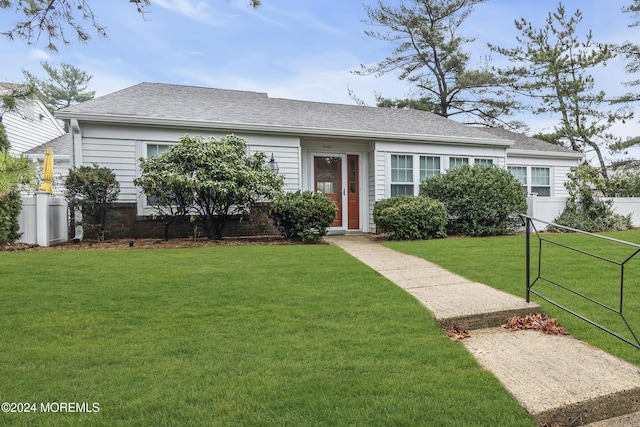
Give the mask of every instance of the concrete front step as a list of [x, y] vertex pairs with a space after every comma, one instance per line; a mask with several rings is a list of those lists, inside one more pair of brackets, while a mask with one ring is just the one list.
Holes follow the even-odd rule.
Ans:
[[540, 313], [540, 305], [533, 303], [527, 303], [522, 299], [492, 288], [486, 285], [467, 281], [437, 286], [414, 287], [406, 290], [432, 312], [439, 324], [444, 327], [453, 325], [465, 330], [479, 329], [499, 326], [505, 323], [511, 317], [536, 313]]
[[640, 369], [607, 353], [568, 336], [550, 335], [535, 331], [506, 331], [500, 327], [473, 331], [462, 342], [476, 358], [480, 364], [495, 375], [536, 421], [550, 425], [579, 426], [640, 411]]

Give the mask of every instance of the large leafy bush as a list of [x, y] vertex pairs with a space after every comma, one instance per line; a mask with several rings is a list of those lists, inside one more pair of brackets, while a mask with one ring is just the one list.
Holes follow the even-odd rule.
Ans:
[[335, 219], [339, 208], [327, 197], [322, 194], [298, 190], [298, 191], [286, 194], [278, 198], [273, 202], [269, 215], [274, 221], [275, 226], [281, 232], [285, 238], [294, 239], [300, 239], [305, 242], [316, 243], [327, 233], [327, 229]]
[[452, 234], [461, 234], [475, 236], [497, 235], [509, 233], [518, 229], [521, 225], [518, 214], [527, 212], [526, 197], [523, 192], [521, 183], [507, 170], [491, 165], [466, 165], [449, 171], [445, 174], [429, 178], [422, 183], [420, 189], [420, 194], [440, 201], [445, 205], [448, 216], [447, 233]]
[[113, 171], [106, 167], [101, 167], [95, 163], [91, 166], [81, 166], [70, 170], [65, 182], [65, 197], [73, 209], [79, 207], [83, 213], [83, 225], [95, 229], [99, 241], [103, 241], [106, 233], [107, 215], [113, 204], [117, 200], [120, 190], [119, 184]]
[[447, 223], [447, 216], [445, 206], [440, 202], [424, 196], [412, 196], [406, 195], [385, 199], [375, 203], [373, 213], [374, 221], [381, 232], [388, 234], [391, 239], [400, 240], [422, 240], [446, 237], [445, 227]]
[[256, 202], [266, 199], [272, 199], [280, 194], [284, 178], [273, 173], [267, 166], [265, 153], [259, 152], [248, 154], [247, 141], [234, 135], [228, 135], [218, 140], [213, 137], [207, 138], [200, 136], [191, 137], [185, 134], [179, 143], [157, 157], [141, 161], [142, 176], [134, 180], [134, 184], [140, 187], [147, 196], [149, 201], [163, 217], [191, 213], [200, 219], [208, 237], [218, 239], [223, 238], [223, 231], [229, 217], [247, 215]]

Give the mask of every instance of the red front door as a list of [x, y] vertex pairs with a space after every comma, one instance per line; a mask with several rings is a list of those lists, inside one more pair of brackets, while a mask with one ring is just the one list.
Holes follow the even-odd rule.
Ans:
[[348, 229], [359, 229], [359, 180], [358, 159], [358, 155], [347, 155], [347, 169], [348, 183], [347, 188], [348, 202]]
[[342, 203], [343, 190], [342, 169], [342, 157], [320, 156], [314, 156], [314, 187], [316, 192], [321, 193], [330, 198], [338, 207], [338, 212], [335, 220], [330, 227], [342, 227], [343, 222], [342, 219], [343, 214]]

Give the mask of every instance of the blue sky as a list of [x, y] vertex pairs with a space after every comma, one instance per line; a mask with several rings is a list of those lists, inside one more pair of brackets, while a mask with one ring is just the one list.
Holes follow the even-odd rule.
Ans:
[[[109, 34], [106, 40], [94, 34], [87, 44], [75, 42], [70, 46], [60, 46], [59, 53], [47, 52], [44, 38], [30, 46], [21, 41], [1, 39], [2, 53], [0, 81], [18, 82], [23, 80], [21, 69], [46, 77], [39, 61], [71, 63], [93, 75], [89, 88], [99, 96], [145, 81], [267, 92], [270, 96], [323, 102], [354, 103], [347, 92], [349, 88], [370, 105], [374, 105], [374, 91], [389, 97], [404, 97], [415, 92], [412, 86], [397, 79], [396, 75], [362, 77], [351, 73], [362, 64], [372, 64], [388, 55], [393, 46], [364, 35], [364, 4], [373, 5], [376, 0], [263, 0], [263, 5], [255, 10], [248, 7], [248, 0], [152, 0], [151, 10], [144, 18], [135, 12], [133, 5], [126, 0], [94, 1], [94, 12]], [[490, 0], [476, 8], [464, 26], [464, 34], [478, 38], [469, 49], [472, 53], [471, 67], [488, 53], [486, 42], [513, 47], [516, 31], [513, 22], [522, 16], [541, 27], [548, 12], [556, 9], [558, 2], [549, 0]], [[564, 0], [568, 13], [580, 7], [584, 16], [581, 34], [591, 29], [597, 40], [609, 42], [638, 41], [640, 28], [628, 28], [632, 17], [620, 11], [632, 0]], [[622, 63], [614, 61], [597, 78], [598, 84], [611, 93], [622, 93], [627, 90], [620, 83], [631, 78], [624, 73]], [[551, 123], [543, 118], [528, 118], [533, 132], [548, 129]], [[621, 136], [640, 134], [640, 128], [636, 121], [616, 130]], [[8, 28], [15, 19], [4, 11], [0, 16], [0, 30]]]

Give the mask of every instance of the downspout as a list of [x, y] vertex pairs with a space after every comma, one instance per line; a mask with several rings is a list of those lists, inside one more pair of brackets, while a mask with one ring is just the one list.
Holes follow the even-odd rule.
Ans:
[[[71, 119], [70, 122], [71, 142], [70, 153], [70, 165], [73, 170], [82, 164], [82, 136], [78, 120], [76, 119]], [[76, 224], [74, 232], [75, 232], [73, 240], [75, 244], [83, 241], [83, 227], [77, 224], [82, 222], [82, 212], [75, 208], [73, 213], [74, 219], [74, 223]]]

